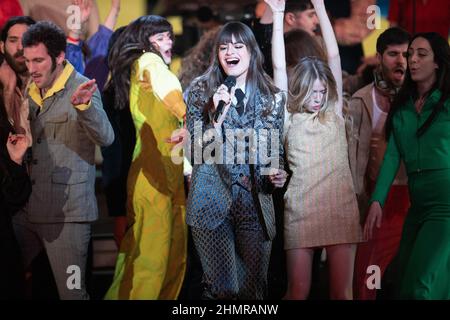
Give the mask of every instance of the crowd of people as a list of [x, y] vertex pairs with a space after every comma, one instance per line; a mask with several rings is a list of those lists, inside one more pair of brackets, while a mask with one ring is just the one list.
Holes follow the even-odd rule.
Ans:
[[[98, 147], [103, 155], [102, 177], [109, 214], [115, 217], [114, 236], [118, 249], [114, 276], [104, 298], [110, 300], [147, 299], [177, 300], [183, 287], [199, 273], [202, 299], [261, 300], [271, 298], [302, 300], [310, 298], [317, 253], [328, 265], [329, 298], [337, 300], [375, 300], [381, 292], [390, 299], [450, 299], [450, 117], [450, 50], [448, 39], [450, 17], [431, 9], [429, 1], [417, 1], [438, 17], [439, 26], [425, 23], [426, 17], [411, 22], [410, 15], [400, 17], [400, 1], [393, 1], [389, 17], [397, 20], [377, 38], [376, 55], [371, 61], [353, 56], [370, 30], [348, 31], [365, 25], [365, 8], [376, 1], [344, 1], [350, 12], [348, 17], [333, 16], [327, 0], [264, 0], [260, 19], [249, 24], [233, 20], [204, 33], [199, 43], [184, 56], [179, 77], [170, 68], [175, 37], [172, 25], [163, 16], [145, 15], [114, 31], [122, 2], [113, 0], [105, 22], [100, 25], [94, 0], [71, 0], [67, 5], [79, 6], [81, 24], [64, 24], [41, 11], [12, 3], [10, 16], [1, 27], [0, 56], [0, 245], [6, 257], [0, 267], [0, 299], [30, 299], [29, 288], [33, 278], [32, 262], [43, 249], [46, 253], [60, 299], [89, 300], [86, 282], [91, 226], [99, 218], [95, 189]], [[372, 284], [374, 265], [390, 292]], [[442, 3], [450, 16], [450, 3]], [[41, 16], [27, 16], [27, 9]]]

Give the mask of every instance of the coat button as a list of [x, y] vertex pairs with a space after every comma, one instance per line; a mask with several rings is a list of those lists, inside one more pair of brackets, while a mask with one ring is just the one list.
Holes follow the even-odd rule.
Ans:
[[42, 140], [40, 139], [42, 138], [37, 138], [37, 143], [40, 144]]
[[32, 163], [35, 165], [37, 165], [38, 161], [37, 159], [33, 159]]

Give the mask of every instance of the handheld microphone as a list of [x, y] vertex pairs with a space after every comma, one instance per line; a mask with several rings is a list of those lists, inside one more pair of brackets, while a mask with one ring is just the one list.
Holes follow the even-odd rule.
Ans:
[[[220, 100], [217, 107], [216, 111], [214, 115], [214, 121], [217, 122], [221, 114], [222, 114], [225, 103], [225, 102], [226, 101]], [[225, 79], [224, 83], [228, 89], [228, 92], [230, 92], [232, 87], [236, 85], [236, 77], [234, 76], [229, 76]]]

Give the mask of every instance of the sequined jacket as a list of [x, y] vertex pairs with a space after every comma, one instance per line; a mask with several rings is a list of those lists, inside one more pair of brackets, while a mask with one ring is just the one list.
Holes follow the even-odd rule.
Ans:
[[[273, 187], [268, 178], [267, 171], [270, 167], [284, 168], [283, 156], [284, 152], [282, 144], [285, 95], [281, 93], [276, 94], [274, 103], [270, 106], [269, 100], [257, 91], [253, 105], [247, 104], [245, 111], [240, 117], [233, 104], [230, 108], [220, 130], [215, 130], [211, 121], [213, 114], [204, 112], [206, 104], [211, 103], [209, 97], [203, 97], [204, 89], [198, 83], [189, 88], [187, 102], [187, 126], [190, 136], [190, 150], [186, 153], [193, 166], [192, 180], [187, 203], [187, 224], [198, 228], [214, 229], [226, 218], [233, 200], [231, 192], [233, 184], [237, 184], [251, 192], [260, 217], [261, 223], [268, 239], [272, 240], [275, 235], [275, 215], [272, 197]], [[254, 137], [254, 144], [243, 144], [245, 152], [239, 152], [239, 143], [233, 143], [239, 140], [240, 134]], [[276, 166], [267, 163], [269, 158], [275, 161]]]

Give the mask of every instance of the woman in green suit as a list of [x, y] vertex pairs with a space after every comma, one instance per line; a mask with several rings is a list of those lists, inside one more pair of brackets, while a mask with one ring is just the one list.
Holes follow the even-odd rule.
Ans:
[[388, 145], [371, 200], [371, 204], [364, 228], [365, 237], [371, 239], [373, 226], [380, 227], [382, 218], [382, 207], [401, 160], [405, 163], [408, 175], [408, 182], [411, 204], [404, 226], [398, 257], [397, 299], [450, 299], [450, 50], [448, 42], [436, 33], [421, 33], [413, 38], [408, 49], [408, 68], [403, 86], [395, 100], [388, 117], [385, 136], [389, 138]]

